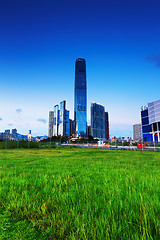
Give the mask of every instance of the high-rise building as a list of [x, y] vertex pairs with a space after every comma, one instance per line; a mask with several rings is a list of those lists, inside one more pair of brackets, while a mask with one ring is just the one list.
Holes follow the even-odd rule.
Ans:
[[134, 124], [133, 127], [133, 139], [136, 141], [141, 141], [142, 139], [142, 125], [140, 124]]
[[105, 137], [107, 141], [109, 138], [109, 116], [108, 112], [105, 112]]
[[17, 129], [12, 129], [11, 132], [12, 137], [14, 137], [14, 139], [17, 135]]
[[69, 120], [69, 136], [72, 136], [73, 137], [75, 133], [75, 124], [74, 120], [70, 119]]
[[141, 112], [142, 130], [143, 136], [143, 140], [149, 142], [147, 141], [156, 142], [160, 142], [160, 100], [159, 100], [152, 102], [148, 103], [148, 108], [142, 109]]
[[91, 103], [91, 133], [93, 137], [93, 138], [104, 139], [105, 139], [105, 109], [103, 105], [95, 103]]
[[142, 133], [142, 138], [144, 142], [151, 142], [153, 141], [152, 134], [152, 128], [150, 124], [149, 123], [148, 109], [149, 108], [145, 107], [141, 109], [141, 117]]
[[66, 110], [65, 113], [65, 129], [66, 133], [65, 131], [65, 136], [69, 137], [69, 135], [70, 129], [69, 131], [70, 127], [69, 114], [69, 110]]
[[10, 133], [10, 129], [6, 129], [8, 130], [5, 130], [5, 139], [10, 139], [11, 137]]
[[[54, 112], [50, 112], [49, 117], [50, 117], [49, 124], [49, 134], [51, 134], [52, 136], [69, 136], [69, 112], [70, 111], [66, 110], [66, 102], [65, 100], [60, 103], [60, 108], [60, 110], [58, 105], [56, 105], [54, 107]], [[53, 127], [53, 135], [52, 134], [52, 125]], [[53, 120], [53, 125], [52, 122], [52, 118]]]
[[87, 125], [87, 137], [91, 136], [91, 126], [89, 125]]
[[58, 134], [58, 135], [63, 136], [69, 136], [69, 111], [66, 110], [66, 101], [62, 101], [60, 104], [59, 119]]
[[59, 107], [60, 106], [56, 105], [54, 107], [54, 113], [53, 128], [53, 134], [54, 136], [58, 136], [58, 132], [59, 118]]
[[53, 134], [53, 123], [54, 115], [54, 111], [50, 111], [49, 114], [49, 122], [48, 135], [49, 138], [52, 138]]
[[159, 100], [152, 102], [148, 103], [148, 107], [142, 108], [141, 111], [141, 117], [142, 127], [143, 141], [152, 142], [160, 142], [160, 100]]
[[76, 136], [86, 136], [87, 120], [87, 94], [86, 75], [86, 63], [85, 59], [78, 58], [76, 61], [75, 66], [75, 82], [74, 101], [74, 117], [76, 128]]

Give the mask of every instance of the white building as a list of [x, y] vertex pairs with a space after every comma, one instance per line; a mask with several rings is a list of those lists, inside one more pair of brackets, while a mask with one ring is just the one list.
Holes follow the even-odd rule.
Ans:
[[48, 135], [49, 138], [52, 138], [53, 134], [53, 123], [54, 115], [54, 111], [50, 111], [49, 114], [49, 122]]
[[136, 141], [141, 141], [142, 139], [142, 125], [140, 124], [134, 124], [133, 127], [133, 139]]

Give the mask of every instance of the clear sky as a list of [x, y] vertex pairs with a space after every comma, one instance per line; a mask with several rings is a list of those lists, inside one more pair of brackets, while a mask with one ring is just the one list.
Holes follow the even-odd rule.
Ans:
[[48, 112], [53, 109], [54, 105], [65, 99], [67, 102], [67, 109], [70, 110], [70, 117], [73, 118], [74, 81], [75, 61], [78, 57], [86, 59], [87, 69], [88, 121], [90, 121], [90, 108], [91, 102], [97, 102], [103, 104], [109, 113], [110, 121], [110, 135], [123, 136], [132, 136], [132, 125], [140, 122], [140, 108], [149, 102], [160, 99], [159, 88], [160, 90], [160, 0], [83, 0], [79, 1], [73, 0], [0, 0], [0, 131], [7, 129], [17, 128], [19, 133], [27, 134], [28, 130], [31, 129], [34, 136], [48, 134]]

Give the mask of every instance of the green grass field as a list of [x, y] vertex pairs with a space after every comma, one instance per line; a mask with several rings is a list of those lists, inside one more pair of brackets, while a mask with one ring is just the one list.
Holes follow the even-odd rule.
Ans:
[[0, 150], [0, 172], [1, 177], [0, 190], [0, 239], [15, 239], [19, 240], [24, 239], [111, 239], [115, 240], [138, 239], [160, 239], [160, 152], [128, 151], [120, 151], [97, 149], [63, 149], [42, 150], [38, 149]]

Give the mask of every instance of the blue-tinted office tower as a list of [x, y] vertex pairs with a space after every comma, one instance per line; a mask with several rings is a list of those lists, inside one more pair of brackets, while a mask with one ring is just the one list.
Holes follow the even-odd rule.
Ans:
[[86, 63], [85, 59], [78, 58], [76, 61], [75, 66], [75, 82], [74, 101], [74, 116], [76, 132], [76, 136], [86, 136], [87, 118], [87, 95], [86, 76]]
[[148, 109], [149, 108], [145, 107], [141, 109], [141, 117], [142, 131], [142, 135], [143, 141], [148, 142], [153, 142], [152, 131], [152, 127], [150, 123], [149, 125], [149, 118]]
[[160, 100], [159, 100], [152, 102], [148, 103], [148, 107], [142, 108], [141, 110], [141, 114], [142, 128], [143, 140], [149, 142], [160, 142]]
[[91, 135], [94, 137], [92, 138], [105, 139], [105, 109], [103, 105], [95, 103], [91, 103]]

